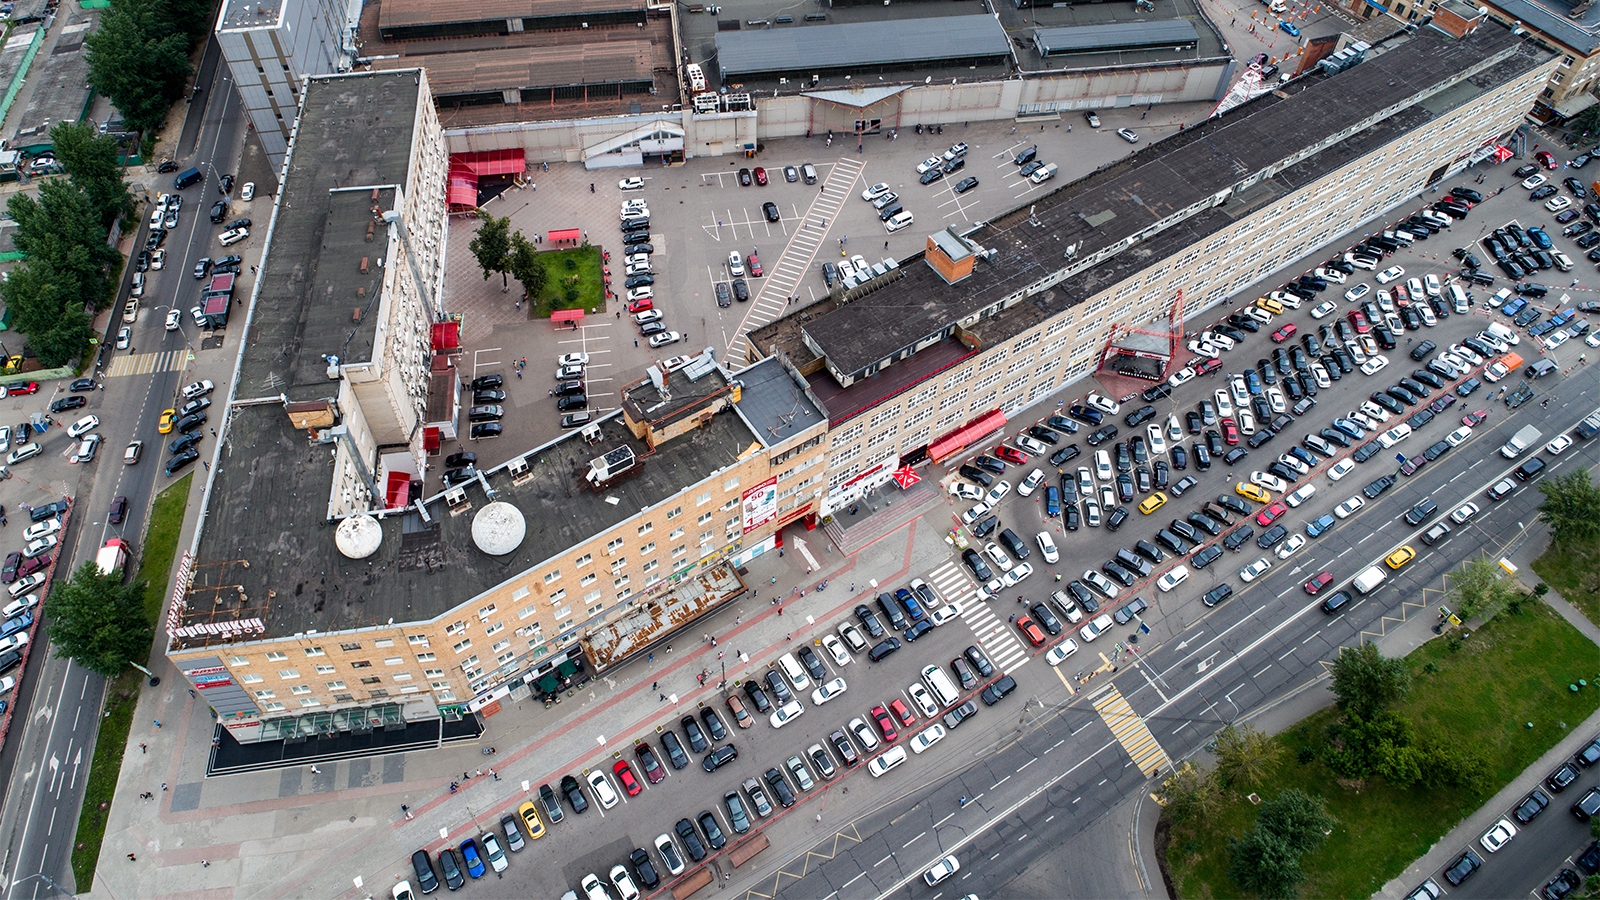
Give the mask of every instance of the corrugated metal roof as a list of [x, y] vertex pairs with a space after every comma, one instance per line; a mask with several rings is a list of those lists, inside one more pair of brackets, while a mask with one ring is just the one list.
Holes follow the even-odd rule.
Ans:
[[[584, 84], [610, 84], [653, 80], [649, 40], [619, 40], [557, 47], [521, 47], [435, 55], [425, 58], [430, 84], [436, 97], [517, 89], [531, 89]], [[416, 68], [420, 58], [415, 56], [372, 60], [374, 69]]]
[[1194, 44], [1198, 42], [1199, 36], [1193, 25], [1183, 18], [1162, 21], [1117, 23], [1072, 27], [1040, 28], [1035, 31], [1035, 42], [1043, 54], [1096, 52], [1108, 49]]
[[750, 32], [725, 32], [716, 34], [717, 58], [723, 77], [770, 72], [914, 63], [985, 56], [1009, 55], [1009, 40], [999, 22], [991, 15], [969, 15], [766, 30]]
[[1585, 56], [1593, 54], [1600, 46], [1600, 39], [1574, 22], [1531, 0], [1491, 0], [1491, 4], [1530, 28], [1538, 30]]
[[383, 0], [379, 12], [379, 26], [384, 29], [412, 26], [440, 25], [467, 22], [478, 22], [639, 10], [645, 6], [643, 0], [483, 0], [470, 4], [449, 4], [431, 0]]

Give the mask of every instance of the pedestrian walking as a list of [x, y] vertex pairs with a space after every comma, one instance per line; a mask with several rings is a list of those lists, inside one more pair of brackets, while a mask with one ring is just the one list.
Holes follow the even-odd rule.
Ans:
[[885, 249], [887, 250], [889, 246], [889, 242], [890, 241], [886, 240], [884, 246]]
[[596, 184], [592, 183], [590, 185], [590, 189], [591, 193], [595, 193], [595, 185]]
[[637, 339], [633, 339], [635, 340], [633, 342], [635, 347], [638, 347], [639, 343]]
[[489, 773], [493, 778], [497, 782], [501, 780], [500, 776], [491, 768], [489, 771]]
[[783, 615], [783, 611], [782, 606], [778, 607], [777, 613], [780, 617], [781, 616]]
[[158, 720], [154, 720], [154, 724], [158, 729], [162, 727], [162, 723], [157, 719]]
[[161, 783], [161, 792], [168, 792], [168, 783]]
[[209, 868], [210, 864], [208, 860], [201, 860], [202, 867]]
[[215, 428], [214, 427], [209, 429], [212, 436], [217, 436], [217, 433]]
[[480, 777], [484, 774], [482, 769], [475, 769], [475, 777]]
[[147, 745], [144, 743], [140, 743], [139, 746], [143, 754], [147, 754]]
[[203, 468], [207, 471], [209, 471], [209, 462], [202, 459]]
[[665, 693], [659, 693], [659, 701], [663, 702], [667, 699]]
[[653, 652], [648, 655], [648, 661], [652, 663], [654, 658], [653, 653]]
[[309, 767], [310, 772], [313, 774], [321, 774], [320, 769], [314, 764]]
[[414, 817], [410, 810], [408, 805], [402, 804], [401, 809], [405, 816], [405, 818], [409, 820], [414, 818]]
[[652, 689], [659, 690], [659, 685], [658, 681], [652, 681]]
[[188, 691], [191, 698], [195, 697], [195, 692], [192, 688]]
[[790, 634], [786, 634], [786, 639], [785, 637], [786, 642], [791, 641], [792, 641], [792, 633], [788, 633]]
[[136, 855], [131, 852], [127, 854], [128, 860], [132, 861], [136, 861]]

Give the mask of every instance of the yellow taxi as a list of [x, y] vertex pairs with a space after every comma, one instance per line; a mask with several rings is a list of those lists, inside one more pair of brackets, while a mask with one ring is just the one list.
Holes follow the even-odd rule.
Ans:
[[532, 802], [524, 802], [518, 807], [518, 813], [527, 827], [529, 841], [543, 836], [544, 828], [535, 806]]
[[160, 418], [158, 428], [159, 433], [164, 434], [171, 433], [173, 429], [175, 421], [177, 417], [176, 410], [169, 408], [162, 412]]
[[1260, 503], [1267, 503], [1271, 501], [1271, 495], [1259, 486], [1249, 483], [1241, 482], [1236, 485], [1236, 493], [1250, 499]]
[[1168, 498], [1163, 492], [1155, 492], [1140, 503], [1138, 507], [1141, 513], [1147, 515], [1158, 509], [1166, 503]]
[[1416, 552], [1410, 545], [1403, 545], [1385, 558], [1385, 563], [1392, 569], [1398, 570], [1404, 565], [1416, 557]]

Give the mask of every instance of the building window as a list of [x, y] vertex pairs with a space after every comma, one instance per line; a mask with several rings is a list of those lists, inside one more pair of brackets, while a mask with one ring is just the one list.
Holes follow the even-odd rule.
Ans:
[[254, 692], [254, 696], [258, 699], [271, 699], [275, 697], [275, 692], [271, 690], [259, 690]]
[[340, 690], [346, 687], [345, 683], [341, 680], [337, 680], [335, 681], [327, 682], [326, 687], [330, 690]]
[[310, 657], [325, 656], [325, 651], [320, 647], [309, 647], [304, 648], [305, 656]]
[[394, 657], [390, 658], [386, 658], [384, 663], [388, 666], [397, 666], [405, 664], [403, 658], [399, 657]]
[[419, 653], [416, 657], [419, 662], [428, 662], [436, 660], [436, 655], [430, 652], [428, 653]]
[[702, 505], [711, 501], [712, 497], [712, 493], [708, 491], [699, 495], [696, 499], [697, 505]]
[[262, 682], [264, 680], [262, 675], [257, 674], [246, 674], [241, 680], [242, 683], [247, 684], [253, 684]]
[[231, 666], [245, 666], [249, 664], [249, 660], [243, 657], [236, 656], [228, 658], [228, 664]]
[[654, 526], [652, 522], [646, 522], [638, 527], [637, 532], [639, 536], [643, 536], [651, 532]]
[[358, 642], [346, 642], [340, 644], [340, 649], [343, 651], [350, 652], [359, 651], [362, 645]]
[[318, 665], [316, 668], [316, 673], [322, 675], [331, 674], [337, 670], [333, 665]]
[[371, 676], [369, 677], [365, 677], [360, 680], [363, 685], [372, 685], [381, 683], [381, 677], [375, 676]]
[[453, 645], [453, 650], [458, 654], [463, 652], [471, 647], [472, 643], [470, 639], [465, 639]]
[[281, 652], [271, 651], [266, 654], [266, 660], [274, 662], [287, 660], [287, 655]]
[[561, 577], [561, 573], [559, 569], [557, 569], [543, 575], [543, 583], [547, 585], [557, 580]]
[[682, 514], [682, 507], [680, 506], [668, 512], [666, 515], [667, 520], [672, 520]]
[[352, 668], [359, 669], [372, 667], [370, 661], [356, 661], [351, 663]]
[[487, 606], [479, 610], [478, 613], [480, 620], [485, 620], [491, 616], [497, 609], [497, 605], [492, 603]]
[[446, 627], [445, 632], [448, 636], [453, 636], [465, 630], [466, 624], [464, 621], [458, 621]]
[[[552, 605], [556, 605], [563, 601], [566, 596], [565, 589], [561, 589], [549, 595], [549, 601]], [[529, 607], [530, 613], [535, 608]]]
[[408, 643], [414, 646], [425, 647], [429, 646], [429, 640], [427, 635], [412, 635], [407, 637]]
[[309, 694], [311, 691], [310, 685], [299, 685], [291, 687], [292, 694], [299, 695]]
[[299, 677], [296, 669], [286, 669], [284, 670], [279, 670], [278, 674], [281, 679], [291, 679]]
[[391, 639], [383, 639], [375, 641], [375, 647], [380, 648], [389, 648], [394, 646], [394, 641]]
[[596, 581], [598, 577], [593, 573], [584, 576], [580, 581], [580, 587], [586, 587]]

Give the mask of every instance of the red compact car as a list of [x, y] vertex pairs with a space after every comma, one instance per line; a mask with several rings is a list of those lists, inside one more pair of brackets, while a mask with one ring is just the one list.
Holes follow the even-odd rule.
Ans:
[[1279, 502], [1273, 502], [1260, 512], [1258, 514], [1256, 518], [1258, 525], [1263, 526], [1269, 525], [1278, 518], [1287, 512], [1285, 505]]
[[1220, 358], [1212, 357], [1205, 360], [1195, 367], [1195, 371], [1198, 376], [1207, 375], [1219, 370], [1223, 367], [1223, 362]]
[[889, 704], [889, 708], [893, 715], [900, 721], [902, 725], [908, 727], [914, 724], [915, 720], [915, 715], [911, 712], [903, 701], [899, 699], [895, 699]]
[[642, 787], [635, 777], [631, 768], [625, 760], [620, 760], [614, 764], [613, 771], [618, 780], [629, 796], [635, 796], [639, 794]]
[[1461, 420], [1463, 425], [1471, 427], [1483, 421], [1487, 418], [1487, 414], [1486, 410], [1480, 410], [1469, 414]]
[[650, 298], [642, 298], [628, 304], [627, 310], [631, 313], [653, 309], [653, 300]]
[[1027, 615], [1018, 617], [1016, 623], [1019, 628], [1034, 646], [1042, 646], [1046, 639], [1042, 630]]
[[7, 386], [6, 392], [8, 396], [21, 395], [30, 395], [38, 392], [40, 386], [35, 382], [28, 382], [24, 383], [16, 383]]
[[1332, 583], [1333, 577], [1330, 572], [1324, 571], [1313, 577], [1304, 584], [1304, 588], [1307, 593], [1311, 595], [1315, 595], [1322, 589]]
[[1220, 422], [1225, 442], [1229, 445], [1237, 445], [1239, 442], [1240, 432], [1235, 422], [1230, 418], [1222, 418]]
[[753, 252], [747, 256], [747, 267], [752, 277], [762, 277], [763, 271], [760, 262], [756, 253]]
[[1274, 342], [1281, 343], [1287, 340], [1296, 334], [1298, 329], [1292, 322], [1281, 327], [1272, 333], [1271, 337]]
[[886, 742], [894, 742], [898, 736], [898, 732], [893, 721], [884, 707], [876, 706], [871, 709], [871, 713], [884, 737]]
[[757, 185], [763, 186], [768, 184], [768, 177], [764, 167], [756, 167], [753, 171], [754, 177]]
[[1024, 464], [1028, 461], [1028, 456], [1019, 450], [1006, 445], [1001, 445], [995, 449], [995, 455], [1002, 459], [1019, 465]]
[[1547, 169], [1556, 169], [1558, 164], [1554, 156], [1550, 153], [1546, 151], [1538, 151], [1534, 154], [1537, 161]]
[[1358, 310], [1350, 310], [1347, 314], [1347, 318], [1354, 329], [1360, 334], [1365, 334], [1369, 333], [1371, 327], [1364, 314]]

